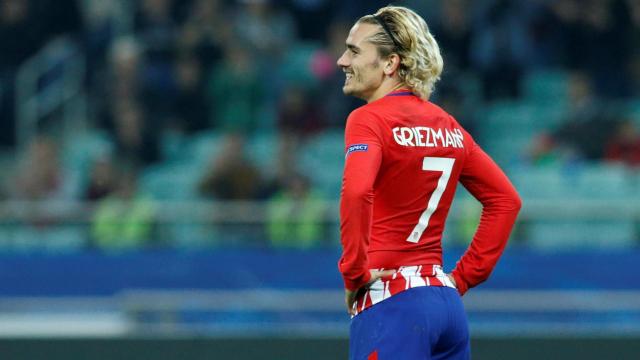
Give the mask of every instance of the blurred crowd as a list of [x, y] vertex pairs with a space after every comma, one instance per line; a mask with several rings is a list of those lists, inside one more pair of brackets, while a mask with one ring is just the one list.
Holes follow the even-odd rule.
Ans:
[[[326, 210], [319, 200], [339, 194], [323, 194], [313, 187], [312, 175], [296, 166], [295, 152], [317, 134], [343, 128], [346, 117], [360, 102], [342, 95], [343, 73], [334, 63], [343, 51], [348, 29], [357, 18], [386, 5], [388, 1], [284, 0], [0, 0], [0, 137], [0, 143], [10, 155], [2, 196], [12, 200], [89, 200], [97, 203], [90, 231], [97, 244], [118, 241], [130, 243], [152, 236], [154, 207], [137, 188], [141, 172], [166, 160], [167, 139], [187, 139], [204, 132], [217, 132], [221, 150], [211, 158], [195, 188], [202, 199], [269, 201], [269, 222], [265, 231], [273, 243], [309, 246], [321, 241], [323, 228], [317, 221]], [[532, 135], [530, 146], [522, 149], [521, 159], [535, 165], [566, 161], [620, 161], [632, 167], [640, 167], [640, 121], [619, 110], [618, 103], [638, 101], [640, 91], [640, 0], [411, 0], [394, 2], [414, 9], [424, 16], [442, 49], [446, 67], [433, 99], [454, 115], [483, 144], [483, 109], [495, 103], [522, 99], [523, 80], [539, 70], [558, 69], [568, 74], [569, 99], [562, 123]], [[65, 172], [60, 157], [63, 140], [44, 123], [28, 146], [16, 147], [15, 80], [19, 67], [49, 42], [64, 35], [78, 45], [86, 61], [85, 91], [88, 99], [88, 129], [105, 134], [112, 147], [94, 159], [83, 175]], [[267, 174], [246, 155], [247, 139], [258, 133], [271, 133], [278, 139], [275, 168]]]

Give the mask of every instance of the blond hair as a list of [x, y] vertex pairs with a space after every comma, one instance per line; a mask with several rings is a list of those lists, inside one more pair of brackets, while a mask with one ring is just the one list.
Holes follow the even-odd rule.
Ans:
[[399, 54], [400, 62], [398, 74], [402, 82], [412, 90], [415, 94], [424, 99], [428, 99], [434, 89], [435, 84], [440, 78], [443, 68], [443, 62], [438, 44], [430, 32], [425, 20], [413, 11], [405, 7], [389, 6], [379, 9], [374, 15], [365, 15], [356, 22], [378, 25], [382, 29], [367, 40], [376, 45], [380, 57], [387, 57], [393, 53]]

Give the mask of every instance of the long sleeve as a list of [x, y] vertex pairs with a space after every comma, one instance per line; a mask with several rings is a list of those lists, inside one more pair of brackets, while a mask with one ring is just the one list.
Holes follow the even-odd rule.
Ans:
[[341, 240], [343, 251], [338, 266], [343, 278], [346, 289], [355, 291], [368, 282], [370, 277], [367, 254], [371, 230], [373, 203], [373, 187], [382, 159], [382, 151], [380, 142], [372, 126], [375, 118], [355, 112], [348, 118], [345, 134], [346, 155], [340, 203], [341, 233]]
[[515, 189], [505, 174], [495, 163], [478, 145], [474, 143], [461, 174], [460, 181], [465, 187], [482, 205], [483, 209], [478, 228], [468, 249], [458, 262], [452, 273], [461, 296], [469, 289], [481, 283], [487, 279], [495, 266], [505, 247], [521, 206], [521, 200]]

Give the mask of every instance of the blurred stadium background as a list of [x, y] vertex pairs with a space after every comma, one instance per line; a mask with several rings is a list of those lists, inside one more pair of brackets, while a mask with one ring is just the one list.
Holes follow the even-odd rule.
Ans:
[[[348, 324], [336, 262], [340, 253], [337, 209], [343, 157], [343, 126], [346, 115], [360, 103], [341, 94], [343, 74], [334, 66], [352, 21], [388, 3], [381, 1], [289, 0], [0, 0], [0, 171], [0, 359], [346, 359]], [[510, 175], [525, 200], [520, 222], [491, 280], [465, 296], [473, 337], [474, 359], [640, 359], [640, 16], [640, 0], [417, 0], [394, 2], [414, 9], [426, 18], [444, 52], [445, 72], [432, 100], [450, 111]], [[481, 209], [462, 188], [444, 234], [445, 269], [451, 269], [471, 238]]]

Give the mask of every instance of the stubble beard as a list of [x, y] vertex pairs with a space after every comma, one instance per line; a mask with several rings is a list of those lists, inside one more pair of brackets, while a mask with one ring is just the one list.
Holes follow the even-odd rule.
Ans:
[[[363, 85], [363, 79], [361, 71], [357, 70], [352, 67], [351, 70], [352, 74], [352, 78], [349, 80], [349, 84], [345, 84], [343, 87], [343, 92], [345, 95], [352, 96], [359, 98], [364, 99], [364, 94], [366, 90], [365, 88], [359, 90], [353, 85]], [[378, 69], [380, 65], [376, 59], [373, 62], [365, 65], [364, 68], [367, 70], [374, 70]]]

